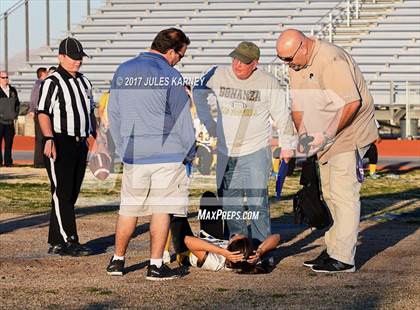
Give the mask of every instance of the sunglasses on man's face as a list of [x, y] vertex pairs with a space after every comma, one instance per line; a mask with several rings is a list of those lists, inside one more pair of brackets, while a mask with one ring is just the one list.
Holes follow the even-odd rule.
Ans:
[[277, 55], [278, 58], [284, 62], [285, 62], [289, 63], [293, 61], [293, 60], [300, 48], [303, 42], [302, 40], [295, 52], [292, 56], [284, 57], [283, 57], [279, 55]]
[[177, 55], [178, 55], [179, 59], [179, 61], [186, 55], [182, 54], [179, 52], [175, 50], [174, 50]]
[[6, 77], [0, 77], [2, 79], [8, 79], [8, 76], [4, 76]]

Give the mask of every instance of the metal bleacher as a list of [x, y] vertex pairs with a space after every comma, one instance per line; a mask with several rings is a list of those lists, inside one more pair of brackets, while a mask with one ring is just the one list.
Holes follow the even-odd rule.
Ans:
[[[275, 41], [282, 30], [293, 27], [328, 39], [325, 33], [327, 25], [326, 16], [339, 16], [348, 1], [326, 0], [298, 0], [294, 1], [256, 0], [107, 0], [103, 6], [70, 31], [68, 35], [78, 38], [82, 43], [90, 57], [84, 62], [82, 70], [91, 80], [97, 95], [107, 88], [118, 65], [122, 62], [147, 49], [158, 31], [168, 27], [179, 27], [192, 39], [186, 56], [177, 67], [186, 76], [199, 76], [211, 66], [231, 63], [228, 53], [242, 40], [252, 40], [261, 47], [261, 65], [271, 69], [274, 65], [281, 66], [279, 61], [273, 62], [275, 58]], [[332, 41], [348, 50], [356, 60], [370, 85], [376, 104], [383, 106], [406, 104], [407, 99], [419, 104], [420, 66], [420, 9], [418, 0], [359, 0], [358, 18], [352, 18], [349, 24], [345, 19], [335, 21], [332, 30]], [[30, 90], [34, 81], [34, 72], [37, 67], [55, 65], [57, 61], [58, 41], [49, 50], [33, 57], [12, 79], [13, 84], [20, 90], [23, 100], [28, 100]], [[415, 90], [411, 96], [407, 96], [407, 85]], [[351, 17], [356, 13], [352, 6]]]
[[392, 6], [382, 12], [378, 12], [378, 17], [376, 21], [372, 21], [359, 28], [360, 34], [350, 42], [348, 41], [342, 43], [357, 61], [367, 81], [375, 99], [375, 103], [379, 106], [376, 112], [376, 117], [380, 120], [388, 121], [392, 124], [398, 124], [400, 119], [406, 116], [405, 110], [411, 105], [411, 118], [420, 118], [419, 106], [420, 102], [420, 26], [420, 2], [407, 0], [405, 1], [395, 1]]
[[[275, 53], [274, 43], [280, 31], [288, 27], [298, 27], [309, 32], [318, 19], [332, 8], [338, 2], [329, 0], [303, 1], [295, 1], [292, 7], [284, 2], [267, 0], [259, 1], [242, 0], [236, 1], [204, 1], [200, 0], [174, 1], [148, 1], [108, 0], [105, 5], [68, 34], [80, 39], [91, 58], [86, 60], [82, 69], [92, 81], [97, 93], [108, 87], [117, 66], [123, 61], [147, 49], [157, 32], [161, 29], [174, 26], [183, 29], [188, 35], [192, 42], [187, 54], [178, 68], [186, 76], [197, 76], [206, 71], [211, 64], [226, 64], [231, 61], [227, 55], [241, 40], [254, 40], [262, 49], [261, 63], [268, 63], [273, 60]], [[48, 66], [56, 63], [57, 45], [28, 62], [28, 66], [20, 71], [13, 81], [23, 93], [33, 84], [33, 73], [37, 66]]]

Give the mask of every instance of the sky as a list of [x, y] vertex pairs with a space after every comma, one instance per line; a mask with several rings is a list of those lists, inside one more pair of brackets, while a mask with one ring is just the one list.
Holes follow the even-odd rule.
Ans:
[[[30, 41], [29, 43], [30, 49], [36, 49], [46, 45], [46, 0], [29, 0], [29, 32]], [[25, 28], [24, 7], [23, 5], [8, 17], [8, 54], [10, 59], [17, 54], [25, 51]], [[67, 4], [67, 0], [50, 0], [50, 35], [51, 45], [65, 36], [67, 25], [67, 16], [66, 12]], [[87, 0], [70, 0], [71, 6], [71, 25], [76, 25], [86, 18], [87, 6]], [[0, 20], [0, 62], [3, 62], [4, 54], [4, 21]], [[20, 0], [0, 0], [0, 11], [1, 15], [14, 4]], [[91, 0], [91, 14], [105, 3], [105, 0]]]

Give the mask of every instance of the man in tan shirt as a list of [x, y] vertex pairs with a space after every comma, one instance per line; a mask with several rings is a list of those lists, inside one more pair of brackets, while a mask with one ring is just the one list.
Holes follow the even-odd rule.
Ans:
[[325, 235], [326, 249], [316, 259], [303, 263], [317, 272], [355, 272], [354, 259], [360, 219], [360, 190], [363, 177], [356, 172], [358, 157], [362, 158], [371, 143], [378, 139], [378, 132], [375, 124], [373, 99], [368, 90], [363, 76], [354, 60], [341, 48], [321, 40], [307, 37], [301, 31], [290, 29], [283, 32], [278, 39], [276, 48], [278, 57], [289, 66], [289, 72], [292, 102], [292, 116], [300, 137], [312, 136], [313, 140], [309, 145], [308, 155], [317, 154], [319, 162], [323, 196], [326, 201], [334, 222]]

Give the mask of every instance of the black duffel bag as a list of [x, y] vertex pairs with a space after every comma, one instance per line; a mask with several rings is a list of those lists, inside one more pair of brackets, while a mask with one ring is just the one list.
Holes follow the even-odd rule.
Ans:
[[296, 194], [293, 199], [293, 207], [295, 218], [295, 223], [300, 224], [304, 223], [310, 226], [319, 229], [323, 229], [331, 224], [331, 218], [326, 203], [321, 197], [320, 184], [317, 169], [316, 156], [309, 157], [304, 163], [303, 162], [300, 183], [303, 187]]

